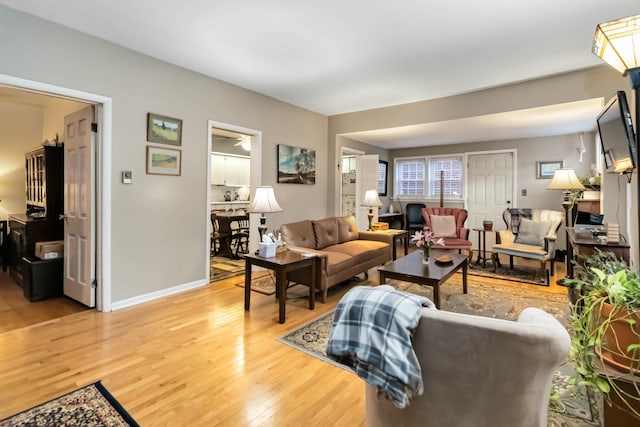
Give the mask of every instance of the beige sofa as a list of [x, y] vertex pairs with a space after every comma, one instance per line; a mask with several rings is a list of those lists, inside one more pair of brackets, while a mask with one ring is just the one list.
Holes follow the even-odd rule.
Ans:
[[[354, 217], [331, 217], [318, 220], [306, 220], [282, 225], [280, 229], [281, 235], [289, 250], [314, 253], [321, 258], [321, 265], [320, 282], [317, 286], [322, 292], [322, 302], [326, 302], [328, 288], [361, 273], [366, 273], [368, 269], [385, 263], [391, 259], [392, 253], [393, 236], [387, 233], [369, 232], [358, 231]], [[303, 284], [310, 285], [311, 278], [307, 271], [290, 272], [287, 279]]]

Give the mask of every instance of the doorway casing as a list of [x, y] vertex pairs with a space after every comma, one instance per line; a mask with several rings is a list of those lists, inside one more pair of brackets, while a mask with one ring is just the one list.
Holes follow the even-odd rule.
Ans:
[[98, 311], [112, 311], [111, 290], [111, 200], [112, 128], [112, 98], [77, 90], [2, 74], [0, 74], [0, 84], [55, 97], [63, 97], [95, 105], [97, 122], [100, 123], [97, 134], [96, 162], [92, 165], [96, 170], [96, 198], [96, 214], [95, 218], [96, 242], [96, 257], [95, 264], [96, 268], [97, 296], [96, 307]]

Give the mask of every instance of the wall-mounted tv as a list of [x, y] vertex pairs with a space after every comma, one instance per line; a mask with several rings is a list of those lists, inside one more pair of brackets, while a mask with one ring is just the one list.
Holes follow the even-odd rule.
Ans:
[[602, 111], [597, 118], [597, 123], [601, 141], [607, 172], [616, 173], [627, 173], [632, 171], [637, 165], [637, 157], [634, 133], [631, 117], [625, 93], [624, 91], [618, 91], [614, 97], [609, 100]]

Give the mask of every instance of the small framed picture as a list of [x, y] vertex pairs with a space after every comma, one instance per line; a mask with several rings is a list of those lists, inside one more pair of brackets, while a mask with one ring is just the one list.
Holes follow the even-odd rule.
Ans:
[[378, 167], [378, 190], [379, 196], [387, 196], [387, 185], [388, 165], [388, 161], [379, 160]]
[[152, 113], [148, 113], [147, 118], [147, 141], [152, 142], [180, 146], [181, 144], [182, 120]]
[[146, 173], [154, 175], [164, 175], [181, 176], [181, 151], [176, 149], [168, 149], [151, 146], [147, 146], [146, 165]]
[[554, 175], [555, 170], [563, 167], [563, 161], [538, 161], [536, 166], [537, 171], [536, 178], [539, 179], [552, 179]]

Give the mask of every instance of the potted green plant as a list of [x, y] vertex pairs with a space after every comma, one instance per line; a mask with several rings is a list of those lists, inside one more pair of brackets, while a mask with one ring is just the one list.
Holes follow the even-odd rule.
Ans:
[[618, 260], [612, 253], [598, 252], [587, 260], [585, 266], [577, 269], [576, 278], [569, 281], [581, 293], [572, 309], [572, 325], [574, 333], [570, 356], [575, 364], [582, 383], [603, 392], [609, 407], [614, 406], [625, 413], [637, 423], [640, 419], [640, 276], [629, 268], [624, 261]]

